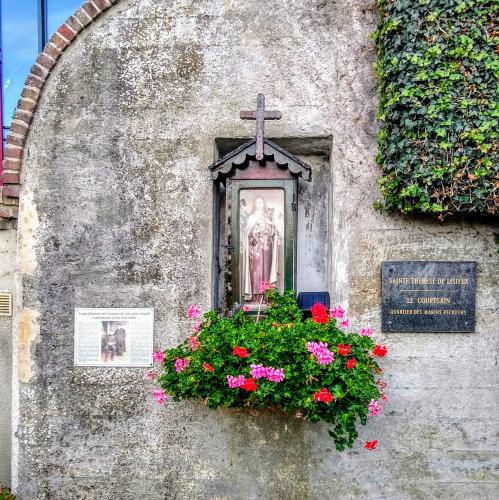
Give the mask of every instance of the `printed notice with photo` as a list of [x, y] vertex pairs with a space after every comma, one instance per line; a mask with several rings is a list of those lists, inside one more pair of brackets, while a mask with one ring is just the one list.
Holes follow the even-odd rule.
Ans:
[[154, 313], [153, 308], [75, 308], [75, 365], [80, 366], [152, 366], [152, 357]]

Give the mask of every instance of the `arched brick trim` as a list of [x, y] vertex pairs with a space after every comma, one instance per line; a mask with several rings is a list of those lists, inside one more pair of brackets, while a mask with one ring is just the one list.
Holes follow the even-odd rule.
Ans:
[[78, 35], [104, 12], [121, 0], [88, 0], [83, 3], [82, 7], [66, 20], [51, 37], [43, 50], [38, 56], [26, 80], [22, 93], [12, 120], [10, 132], [6, 140], [6, 147], [4, 154], [2, 180], [4, 185], [0, 187], [0, 229], [17, 228], [17, 223], [20, 187], [20, 175], [25, 143], [29, 133], [31, 123], [45, 84], [54, 67], [65, 49], [74, 42]]

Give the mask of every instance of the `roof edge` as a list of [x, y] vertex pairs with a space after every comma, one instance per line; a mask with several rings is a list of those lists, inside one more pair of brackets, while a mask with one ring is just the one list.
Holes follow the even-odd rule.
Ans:
[[[227, 154], [208, 167], [212, 174], [214, 180], [218, 179], [220, 174], [228, 174], [233, 168], [243, 164], [249, 159], [254, 158], [256, 151], [252, 146], [256, 143], [256, 139], [252, 139]], [[310, 181], [312, 169], [308, 164], [288, 151], [268, 139], [264, 139], [264, 156], [267, 161], [273, 159], [277, 164], [284, 166], [290, 164], [282, 158], [283, 157], [296, 164], [298, 168], [290, 169], [293, 174], [301, 176], [305, 180]], [[274, 149], [278, 154], [282, 156], [281, 158], [275, 158], [275, 154], [265, 151], [265, 145]], [[227, 164], [232, 158], [233, 160], [227, 167]], [[248, 151], [244, 154], [247, 149]]]

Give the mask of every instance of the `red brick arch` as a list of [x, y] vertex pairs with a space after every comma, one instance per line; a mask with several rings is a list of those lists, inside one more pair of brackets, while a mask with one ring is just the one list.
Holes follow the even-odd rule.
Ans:
[[121, 0], [87, 0], [76, 12], [65, 21], [52, 36], [42, 51], [38, 56], [25, 82], [23, 90], [11, 123], [11, 129], [6, 141], [7, 145], [4, 153], [2, 179], [3, 184], [0, 188], [0, 229], [17, 228], [17, 223], [20, 187], [20, 175], [26, 140], [29, 134], [31, 123], [40, 99], [44, 86], [62, 54], [89, 25], [113, 5], [119, 3]]

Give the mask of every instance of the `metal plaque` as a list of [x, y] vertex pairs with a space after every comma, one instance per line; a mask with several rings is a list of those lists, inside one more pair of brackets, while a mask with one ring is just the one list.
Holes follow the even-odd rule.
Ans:
[[475, 328], [476, 262], [413, 261], [390, 261], [382, 263], [382, 332], [474, 332]]

